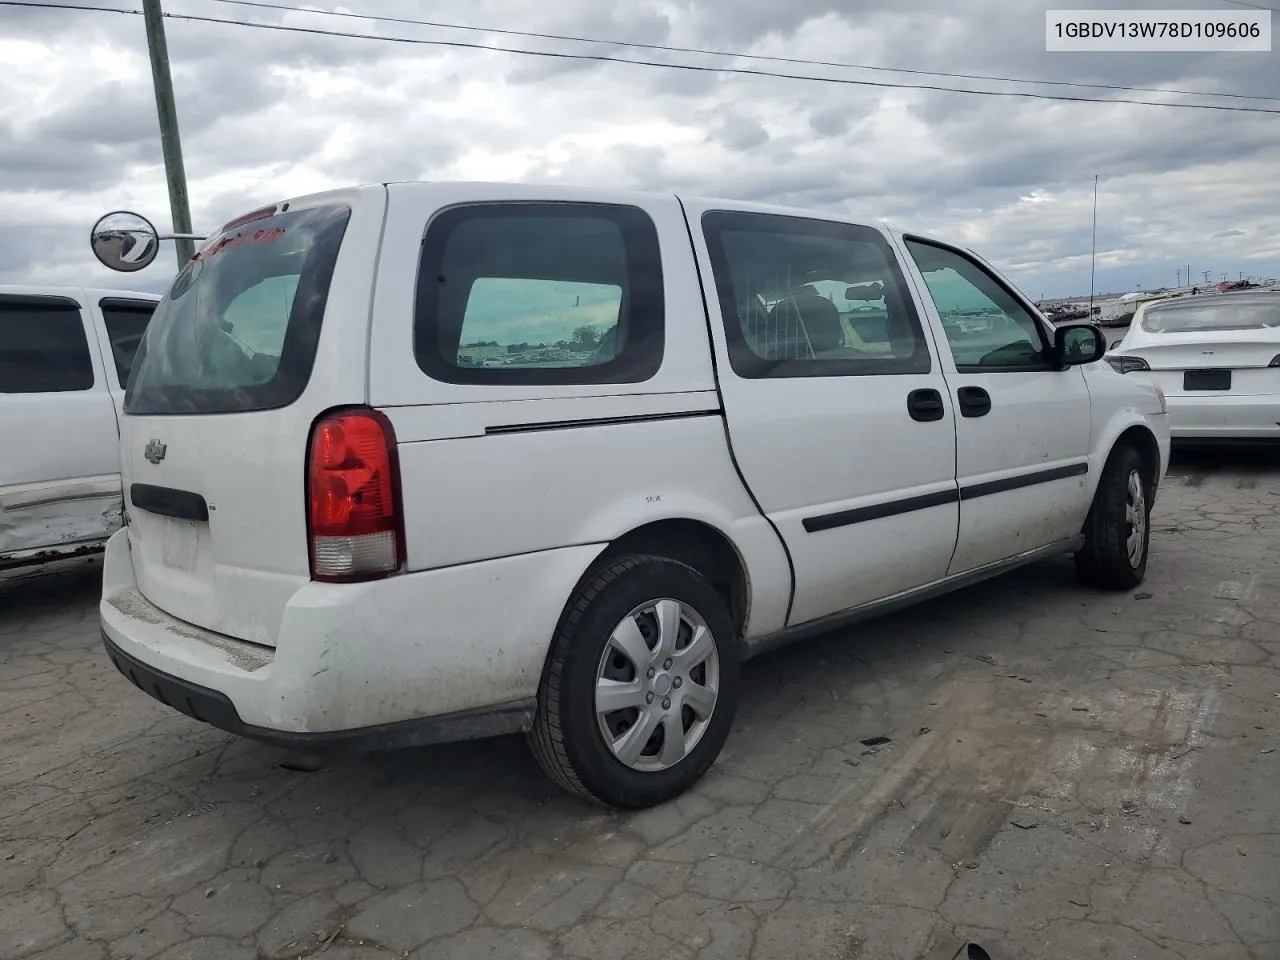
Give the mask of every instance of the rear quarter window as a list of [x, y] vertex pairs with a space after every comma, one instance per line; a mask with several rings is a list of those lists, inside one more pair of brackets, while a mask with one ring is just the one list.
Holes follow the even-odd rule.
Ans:
[[94, 388], [95, 378], [80, 305], [74, 300], [58, 297], [0, 296], [0, 394], [56, 393], [85, 391]]
[[1280, 327], [1280, 295], [1271, 295], [1236, 297], [1218, 294], [1204, 297], [1171, 300], [1146, 307], [1140, 318], [1140, 326], [1146, 333], [1161, 334], [1190, 334], [1223, 331], [1239, 331], [1269, 329]]
[[415, 355], [420, 368], [435, 380], [461, 384], [541, 385], [642, 382], [653, 376], [661, 365], [664, 340], [664, 293], [661, 256], [655, 225], [642, 210], [630, 206], [583, 203], [496, 203], [456, 207], [440, 213], [427, 227], [418, 276], [414, 338]]

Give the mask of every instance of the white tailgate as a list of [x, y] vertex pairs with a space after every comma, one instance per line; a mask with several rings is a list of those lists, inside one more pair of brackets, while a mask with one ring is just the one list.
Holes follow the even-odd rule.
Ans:
[[[272, 644], [287, 600], [310, 579], [303, 484], [308, 426], [287, 410], [208, 417], [124, 417], [122, 459], [130, 542], [139, 589], [147, 599], [175, 617], [216, 632], [259, 643]], [[145, 457], [149, 446], [155, 452], [164, 445], [164, 458], [155, 464]]]
[[[334, 192], [291, 202], [280, 215], [223, 232], [224, 239], [266, 231], [257, 242], [247, 241], [216, 252], [217, 238], [202, 250], [204, 271], [185, 295], [196, 302], [172, 307], [168, 296], [156, 311], [140, 352], [122, 420], [121, 463], [131, 550], [139, 589], [148, 600], [179, 620], [244, 640], [273, 646], [285, 607], [297, 590], [310, 581], [306, 491], [307, 452], [311, 425], [319, 414], [336, 405], [362, 403], [366, 400], [364, 354], [374, 258], [385, 205], [384, 187]], [[255, 280], [226, 305], [206, 308], [201, 297], [220, 304], [218, 292], [273, 257], [276, 232], [283, 246], [309, 234], [308, 216], [337, 206], [351, 209], [325, 298], [308, 279], [317, 273], [305, 266], [290, 296]], [[200, 354], [191, 342], [227, 349], [224, 340], [207, 333], [220, 316], [234, 337], [247, 343], [275, 377], [243, 388], [203, 387], [228, 370], [241, 376], [246, 360]], [[295, 320], [323, 312], [312, 364], [296, 346]], [[304, 368], [305, 385], [272, 401], [269, 391], [290, 363], [280, 359], [282, 349]], [[288, 317], [283, 348], [263, 330], [270, 324], [283, 327], [280, 315]], [[266, 272], [267, 283], [294, 282], [293, 274]], [[336, 241], [332, 239], [298, 245], [305, 252]], [[234, 306], [245, 290], [252, 294], [244, 307]], [[198, 320], [206, 341], [188, 330]], [[317, 305], [310, 313], [297, 310], [298, 303]], [[210, 411], [186, 412], [207, 402]], [[211, 289], [198, 286], [208, 276]]]

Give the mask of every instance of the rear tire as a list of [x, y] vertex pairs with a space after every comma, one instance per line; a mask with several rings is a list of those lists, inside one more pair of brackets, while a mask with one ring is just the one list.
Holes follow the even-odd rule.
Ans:
[[1151, 499], [1153, 480], [1151, 468], [1134, 447], [1125, 445], [1115, 448], [1107, 461], [1083, 530], [1087, 542], [1075, 555], [1076, 568], [1083, 582], [1095, 588], [1120, 591], [1135, 588], [1145, 579], [1149, 548]]
[[739, 651], [736, 630], [724, 600], [704, 575], [687, 565], [665, 557], [633, 555], [607, 560], [587, 573], [569, 601], [553, 640], [539, 691], [537, 709], [529, 740], [534, 756], [550, 778], [565, 789], [606, 805], [635, 809], [653, 806], [678, 797], [704, 775], [720, 753], [732, 726], [739, 693]]

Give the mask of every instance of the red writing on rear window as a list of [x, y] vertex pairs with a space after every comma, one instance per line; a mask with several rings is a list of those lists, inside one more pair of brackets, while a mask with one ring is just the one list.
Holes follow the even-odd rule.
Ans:
[[205, 249], [195, 254], [192, 260], [206, 260], [219, 253], [252, 244], [272, 243], [278, 240], [285, 234], [286, 230], [278, 227], [257, 230], [252, 233], [242, 234], [231, 237], [224, 237]]

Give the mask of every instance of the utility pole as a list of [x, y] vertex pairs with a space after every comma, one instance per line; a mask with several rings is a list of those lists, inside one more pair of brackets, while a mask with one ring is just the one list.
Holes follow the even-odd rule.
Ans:
[[1097, 213], [1097, 197], [1098, 175], [1095, 175], [1093, 194], [1092, 234], [1091, 247], [1091, 276], [1089, 306], [1089, 318], [1092, 322], [1093, 312], [1093, 305], [1095, 293], [1096, 261], [1096, 235]]
[[[174, 234], [190, 235], [192, 231], [185, 172], [182, 155], [177, 115], [169, 66], [169, 59], [160, 0], [142, 0], [147, 40], [153, 79]], [[180, 236], [176, 241], [178, 268], [182, 269], [194, 254], [194, 240]]]

